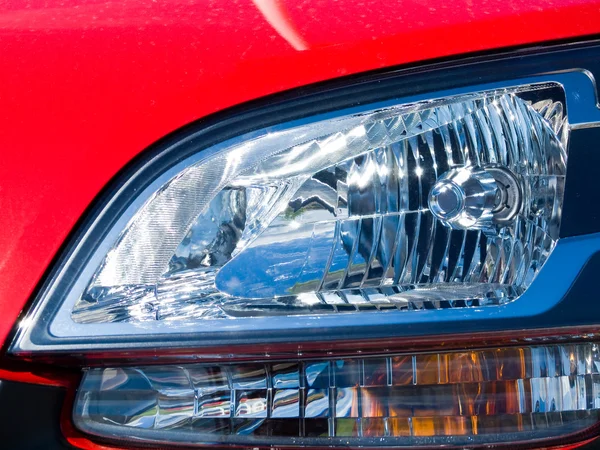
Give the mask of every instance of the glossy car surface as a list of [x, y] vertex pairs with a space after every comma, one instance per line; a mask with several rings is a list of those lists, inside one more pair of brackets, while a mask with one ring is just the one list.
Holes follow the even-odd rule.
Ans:
[[432, 1], [388, 2], [373, 0], [364, 2], [294, 1], [254, 2], [192, 1], [144, 2], [137, 0], [118, 2], [79, 1], [53, 2], [11, 1], [0, 9], [0, 31], [2, 50], [0, 78], [0, 141], [4, 147], [0, 170], [0, 256], [0, 340], [4, 340], [51, 261], [81, 215], [113, 175], [148, 146], [182, 126], [238, 104], [292, 88], [347, 75], [404, 64], [514, 46], [537, 45], [556, 40], [580, 38], [600, 32], [597, 0], [542, 1], [504, 0], [482, 1], [461, 0], [443, 5]]
[[184, 126], [253, 100], [308, 85], [375, 70], [419, 64], [434, 60], [467, 58], [471, 55], [542, 46], [558, 42], [582, 42], [600, 33], [600, 0], [459, 0], [444, 3], [431, 0], [390, 1], [192, 0], [158, 1], [16, 0], [0, 5], [0, 142], [2, 149], [0, 171], [0, 341], [5, 342], [23, 310], [70, 233], [104, 187], [125, 166], [148, 147]]

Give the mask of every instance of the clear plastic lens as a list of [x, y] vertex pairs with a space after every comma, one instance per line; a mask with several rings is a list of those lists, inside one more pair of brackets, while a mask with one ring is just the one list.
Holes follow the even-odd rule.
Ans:
[[597, 344], [581, 344], [489, 349], [485, 350], [297, 362], [276, 362], [264, 364], [156, 366], [90, 369], [85, 375], [76, 401], [74, 418], [78, 427], [93, 434], [139, 440], [194, 443], [261, 443], [277, 445], [368, 445], [376, 441], [378, 445], [401, 445], [464, 444], [504, 442], [514, 443], [529, 439], [542, 439], [583, 430], [597, 423], [600, 418], [600, 357]]
[[[157, 192], [131, 220], [73, 308], [72, 319], [81, 323], [200, 319], [367, 310], [438, 308], [500, 304], [518, 297], [527, 289], [555, 246], [558, 236], [566, 166], [567, 121], [561, 102], [554, 100], [557, 87], [529, 88], [484, 93], [400, 106], [333, 120], [244, 143], [222, 151], [180, 173]], [[535, 89], [535, 102], [528, 99]]]

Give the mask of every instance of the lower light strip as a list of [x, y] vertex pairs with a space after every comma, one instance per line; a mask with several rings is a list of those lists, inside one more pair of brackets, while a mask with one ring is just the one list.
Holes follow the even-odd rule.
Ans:
[[190, 444], [230, 443], [318, 445], [355, 444], [399, 445], [482, 444], [550, 438], [585, 430], [600, 421], [600, 357], [598, 344], [580, 344], [504, 348], [473, 351], [323, 360], [208, 365], [199, 364], [88, 369], [76, 399], [74, 418], [77, 427], [86, 432], [104, 437]]

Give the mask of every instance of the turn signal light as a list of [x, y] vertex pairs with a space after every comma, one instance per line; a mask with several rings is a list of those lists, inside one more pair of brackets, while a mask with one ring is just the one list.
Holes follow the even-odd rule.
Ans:
[[546, 438], [581, 431], [595, 424], [600, 418], [600, 355], [597, 343], [489, 349], [472, 351], [370, 357], [366, 358], [208, 365], [198, 364], [107, 368], [95, 368], [87, 371], [77, 397], [74, 415], [76, 425], [84, 431], [99, 436], [155, 442], [279, 445], [369, 445], [376, 437], [378, 445], [410, 445], [496, 443]]

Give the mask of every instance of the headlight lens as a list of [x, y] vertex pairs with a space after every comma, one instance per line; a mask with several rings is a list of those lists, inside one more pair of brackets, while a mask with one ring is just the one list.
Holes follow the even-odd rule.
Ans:
[[[78, 323], [173, 321], [384, 309], [414, 309], [494, 305], [513, 300], [526, 290], [552, 251], [558, 237], [566, 167], [568, 125], [562, 101], [556, 101], [559, 86], [546, 84], [483, 92], [377, 109], [271, 134], [223, 149], [188, 167], [164, 184], [132, 217], [72, 309], [72, 319]], [[535, 91], [537, 101], [528, 100]]]

